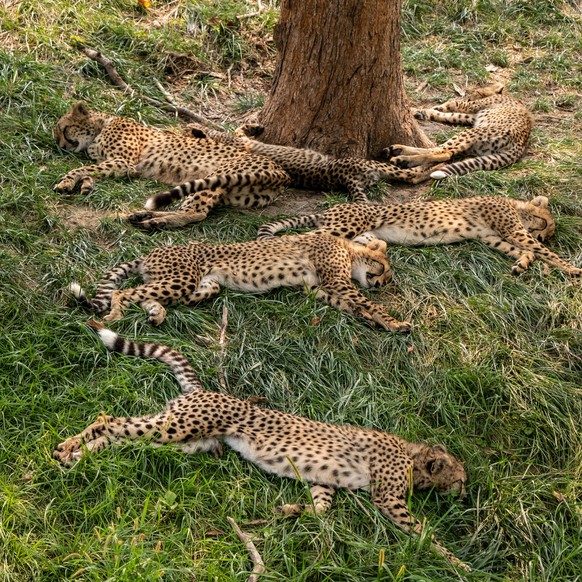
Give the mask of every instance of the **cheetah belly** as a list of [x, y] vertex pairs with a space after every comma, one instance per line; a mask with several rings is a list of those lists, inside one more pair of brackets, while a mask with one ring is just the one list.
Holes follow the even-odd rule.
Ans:
[[289, 287], [306, 285], [310, 287], [317, 286], [319, 282], [315, 266], [305, 257], [289, 259], [273, 258], [266, 256], [257, 269], [256, 264], [242, 265], [236, 267], [222, 266], [213, 269], [209, 275], [222, 286], [235, 290], [253, 293], [258, 293], [281, 287]]
[[400, 244], [408, 246], [421, 245], [433, 245], [448, 244], [495, 234], [495, 231], [481, 226], [469, 225], [465, 221], [457, 220], [451, 225], [424, 230], [418, 227], [405, 227], [397, 225], [386, 225], [371, 231], [372, 235], [389, 243], [394, 244]]
[[369, 469], [363, 455], [354, 458], [349, 450], [342, 451], [336, 448], [332, 450], [319, 450], [319, 459], [290, 450], [295, 443], [286, 443], [284, 439], [278, 442], [278, 449], [271, 441], [269, 448], [265, 449], [259, 445], [251, 438], [241, 435], [223, 437], [224, 441], [244, 458], [269, 473], [275, 474], [282, 477], [295, 478], [299, 476], [309, 482], [328, 485], [338, 488], [359, 489], [369, 489], [370, 481]]

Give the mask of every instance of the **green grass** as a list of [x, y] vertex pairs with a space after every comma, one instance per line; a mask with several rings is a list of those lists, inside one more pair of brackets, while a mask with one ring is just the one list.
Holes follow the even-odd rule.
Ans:
[[[262, 580], [348, 581], [457, 580], [459, 576], [430, 547], [428, 539], [407, 538], [378, 514], [365, 492], [340, 491], [328, 515], [290, 520], [274, 516], [275, 506], [308, 499], [305, 484], [268, 475], [228, 451], [220, 460], [137, 444], [110, 449], [65, 469], [50, 457], [55, 446], [104, 411], [115, 416], [153, 412], [179, 392], [171, 374], [160, 364], [108, 354], [84, 323], [88, 315], [68, 302], [62, 290], [74, 279], [90, 285], [114, 263], [143, 254], [156, 246], [191, 239], [225, 242], [252, 238], [264, 218], [222, 209], [186, 231], [149, 235], [131, 229], [110, 215], [137, 206], [160, 185], [145, 181], [102, 181], [91, 196], [63, 198], [51, 190], [61, 175], [85, 162], [85, 158], [60, 152], [51, 137], [56, 119], [77, 100], [154, 124], [174, 123], [167, 115], [111, 87], [102, 71], [74, 47], [82, 41], [113, 58], [125, 79], [141, 93], [160, 98], [154, 77], [168, 87], [179, 101], [223, 123], [263, 104], [260, 79], [272, 68], [274, 48], [268, 39], [277, 16], [275, 9], [240, 19], [258, 6], [250, 2], [154, 2], [154, 11], [146, 14], [135, 1], [83, 2], [29, 0], [0, 7], [0, 137], [0, 322], [0, 581], [246, 580], [251, 567], [248, 554], [225, 520], [228, 514], [252, 534], [269, 570]], [[152, 329], [141, 310], [133, 308], [115, 328], [120, 334], [170, 344], [188, 355], [208, 389], [220, 390], [217, 373], [222, 367], [230, 393], [240, 397], [267, 396], [270, 406], [332, 423], [350, 423], [392, 431], [406, 438], [444, 444], [467, 464], [468, 496], [461, 501], [430, 494], [412, 496], [412, 509], [447, 546], [475, 568], [468, 580], [579, 580], [582, 569], [582, 298], [579, 284], [538, 263], [518, 279], [510, 275], [511, 260], [477, 243], [423, 249], [389, 248], [395, 283], [386, 290], [369, 292], [371, 299], [390, 305], [396, 317], [414, 322], [411, 335], [383, 334], [292, 289], [256, 297], [227, 291], [196, 309], [172, 307], [162, 328]], [[499, 67], [512, 92], [533, 107], [537, 121], [527, 158], [507, 170], [469, 175], [432, 185], [429, 196], [445, 198], [484, 194], [524, 198], [547, 194], [558, 225], [551, 249], [582, 265], [582, 187], [580, 131], [580, 18], [572, 2], [529, 1], [429, 2], [405, 2], [403, 56], [411, 97], [419, 103], [442, 101], [453, 95], [452, 84], [486, 82], [488, 64]], [[225, 304], [229, 312], [228, 342], [223, 362], [218, 359], [219, 322]], [[327, 202], [345, 199], [333, 193]]]

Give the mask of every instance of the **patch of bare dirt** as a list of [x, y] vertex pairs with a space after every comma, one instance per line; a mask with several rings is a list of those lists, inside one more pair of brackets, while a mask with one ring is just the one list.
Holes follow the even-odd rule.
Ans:
[[90, 208], [67, 205], [55, 208], [55, 212], [63, 222], [67, 228], [72, 230], [80, 228], [84, 228], [88, 230], [96, 232], [100, 224], [102, 218], [110, 217], [111, 215], [105, 212], [92, 209]]

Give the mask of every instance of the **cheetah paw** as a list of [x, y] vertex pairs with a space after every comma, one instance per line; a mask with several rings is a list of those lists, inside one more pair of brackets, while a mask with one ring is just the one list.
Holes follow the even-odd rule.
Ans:
[[72, 437], [59, 444], [53, 453], [53, 457], [63, 464], [70, 465], [74, 463], [80, 459], [82, 455], [82, 440], [78, 437]]
[[75, 189], [76, 181], [65, 177], [58, 183], [53, 187], [54, 191], [64, 194], [70, 193]]

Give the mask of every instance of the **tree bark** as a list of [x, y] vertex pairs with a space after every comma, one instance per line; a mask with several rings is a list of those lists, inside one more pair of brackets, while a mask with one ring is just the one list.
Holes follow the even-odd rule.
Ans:
[[280, 21], [275, 28], [274, 37], [278, 52], [276, 69], [270, 95], [259, 119], [265, 127], [264, 142], [306, 147], [337, 156], [376, 157], [383, 148], [392, 143], [426, 147], [432, 145], [413, 118], [405, 93], [400, 50], [400, 22], [401, 0], [282, 0]]

